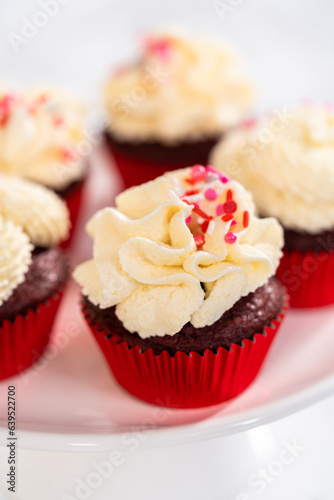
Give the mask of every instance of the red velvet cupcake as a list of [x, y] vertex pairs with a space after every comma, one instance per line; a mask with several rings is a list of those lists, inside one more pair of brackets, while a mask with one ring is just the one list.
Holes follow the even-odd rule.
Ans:
[[260, 214], [264, 216], [274, 216], [280, 221], [284, 228], [285, 243], [284, 252], [278, 271], [278, 277], [287, 288], [291, 298], [291, 306], [299, 308], [317, 307], [334, 304], [334, 116], [333, 107], [309, 105], [284, 113], [274, 113], [248, 130], [234, 132], [214, 150], [211, 161], [221, 171], [240, 181], [252, 193]]
[[106, 86], [104, 95], [108, 121], [106, 140], [122, 177], [126, 188], [146, 182], [153, 179], [167, 171], [185, 167], [192, 164], [207, 164], [210, 151], [220, 137], [230, 128], [238, 124], [245, 116], [253, 100], [253, 90], [245, 75], [245, 71], [238, 55], [229, 47], [217, 40], [168, 31], [150, 35], [145, 38], [140, 60], [136, 64], [120, 68]]
[[101, 349], [116, 379], [131, 394], [150, 403], [179, 408], [188, 408], [214, 405], [230, 399], [245, 390], [258, 373], [282, 320], [286, 307], [285, 289], [273, 278], [281, 256], [282, 230], [275, 219], [257, 219], [251, 199], [241, 185], [222, 176], [211, 168], [197, 165], [191, 168], [175, 171], [148, 183], [128, 190], [116, 198], [117, 209], [107, 208], [98, 212], [88, 224], [87, 229], [94, 242], [94, 258], [78, 267], [73, 275], [82, 287], [84, 314]]
[[[0, 172], [25, 178], [33, 181], [51, 189], [66, 201], [69, 210], [71, 223], [71, 231], [69, 236], [72, 236], [78, 216], [81, 202], [84, 183], [88, 172], [88, 160], [82, 154], [84, 119], [83, 108], [68, 96], [57, 91], [48, 89], [43, 89], [22, 94], [11, 92], [0, 92]], [[71, 241], [68, 239], [63, 245], [68, 245]]]
[[47, 345], [55, 316], [61, 299], [63, 288], [68, 276], [68, 263], [63, 251], [56, 246], [67, 237], [70, 224], [66, 205], [52, 192], [43, 187], [25, 180], [0, 174], [0, 380], [16, 375], [31, 366], [43, 353]]

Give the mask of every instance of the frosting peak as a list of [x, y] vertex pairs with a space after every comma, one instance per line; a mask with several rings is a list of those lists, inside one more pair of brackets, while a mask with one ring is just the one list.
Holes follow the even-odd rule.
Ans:
[[222, 176], [210, 167], [196, 166], [170, 173], [146, 184], [129, 189], [116, 198], [117, 209], [107, 208], [97, 213], [88, 224], [87, 230], [94, 241], [93, 260], [83, 264], [76, 269], [74, 276], [83, 288], [83, 293], [95, 304], [104, 309], [116, 305], [116, 314], [130, 332], [137, 332], [141, 337], [172, 335], [177, 332], [189, 321], [197, 328], [213, 323], [238, 300], [265, 283], [275, 272], [280, 258], [283, 241], [281, 228], [275, 219], [259, 219], [255, 217], [252, 200], [241, 185]]
[[289, 119], [282, 124], [279, 129], [271, 127], [271, 117], [261, 120], [252, 128], [233, 132], [213, 150], [211, 161], [216, 167], [239, 181], [252, 192], [256, 204], [261, 214], [275, 216], [288, 228], [314, 234], [334, 228], [334, 110], [327, 106], [311, 106], [300, 107], [289, 114]]
[[23, 177], [37, 182], [54, 189], [64, 189], [72, 182], [79, 179], [83, 176], [85, 166], [83, 160], [78, 154], [77, 147], [83, 136], [83, 111], [80, 105], [74, 102], [66, 95], [54, 90], [49, 89], [41, 91], [33, 91], [21, 94], [0, 91], [0, 172]]
[[0, 214], [0, 307], [9, 298], [18, 285], [24, 281], [24, 276], [28, 269], [31, 259], [32, 245], [30, 244], [28, 236], [24, 233], [20, 227], [16, 226], [10, 221], [5, 222]]
[[105, 89], [105, 103], [110, 116], [112, 133], [124, 139], [137, 140], [157, 140], [167, 143], [174, 143], [179, 141], [220, 135], [223, 130], [238, 123], [248, 110], [253, 101], [253, 89], [245, 75], [243, 64], [233, 49], [210, 38], [191, 36], [170, 31], [147, 35], [140, 59], [137, 64], [121, 68], [108, 83]]
[[5, 221], [11, 221], [16, 225], [21, 227], [28, 235], [32, 243], [36, 246], [44, 246], [48, 247], [57, 244], [66, 239], [70, 225], [68, 211], [66, 205], [56, 194], [44, 187], [22, 179], [6, 176], [0, 173], [0, 216]]

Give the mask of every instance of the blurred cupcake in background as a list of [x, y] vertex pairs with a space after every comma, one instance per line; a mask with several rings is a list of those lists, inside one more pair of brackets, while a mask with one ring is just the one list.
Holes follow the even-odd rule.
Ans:
[[104, 94], [108, 126], [106, 132], [107, 141], [126, 187], [146, 182], [168, 171], [194, 164], [206, 164], [210, 151], [220, 137], [229, 129], [235, 126], [244, 118], [253, 102], [254, 93], [239, 55], [229, 46], [216, 39], [171, 31], [149, 33], [144, 39], [140, 57], [136, 63], [121, 67], [106, 84]]
[[292, 307], [315, 307], [334, 303], [334, 115], [333, 108], [329, 106], [306, 105], [281, 115], [276, 114], [260, 121], [251, 128], [234, 132], [213, 150], [211, 162], [221, 171], [239, 180], [252, 193], [259, 212], [263, 216], [276, 216], [285, 228], [285, 244], [284, 255], [277, 274], [290, 292]]
[[55, 316], [61, 299], [63, 288], [68, 276], [68, 263], [65, 255], [58, 245], [67, 238], [70, 225], [67, 208], [64, 202], [50, 190], [29, 181], [0, 174], [0, 380], [16, 375], [30, 366], [42, 355], [47, 345]]
[[204, 407], [220, 403], [238, 395], [249, 386], [259, 371], [282, 320], [286, 309], [285, 289], [274, 276], [280, 259], [283, 242], [282, 229], [275, 218], [260, 219], [255, 216], [251, 198], [241, 185], [222, 176], [211, 167], [196, 166], [171, 172], [150, 182], [127, 190], [116, 198], [116, 208], [106, 208], [97, 213], [88, 223], [87, 229], [94, 242], [93, 258], [79, 266], [74, 273], [75, 278], [82, 287], [84, 314], [103, 353], [118, 382], [130, 393], [150, 403], [178, 408]]
[[65, 200], [69, 209], [73, 232], [79, 212], [84, 182], [87, 176], [88, 168], [88, 159], [80, 156], [80, 142], [83, 138], [84, 126], [84, 107], [67, 95], [58, 91], [49, 89], [39, 89], [22, 93], [10, 92], [0, 90], [0, 172], [25, 178], [51, 189]]

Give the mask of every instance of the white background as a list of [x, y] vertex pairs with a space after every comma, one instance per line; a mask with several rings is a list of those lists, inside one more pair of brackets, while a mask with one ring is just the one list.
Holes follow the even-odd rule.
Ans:
[[[93, 102], [97, 101], [102, 83], [115, 64], [134, 54], [136, 34], [146, 28], [177, 22], [199, 31], [218, 34], [235, 43], [243, 54], [258, 89], [259, 105], [261, 109], [292, 104], [306, 96], [321, 101], [333, 101], [334, 83], [333, 57], [334, 39], [334, 2], [327, 0], [222, 0], [230, 9], [221, 20], [211, 0], [71, 0], [59, 7], [58, 12], [25, 43], [20, 43], [16, 52], [7, 37], [22, 34], [22, 27], [36, 18], [36, 13], [42, 9], [38, 0], [0, 0], [0, 44], [1, 84], [11, 83], [16, 85], [50, 83], [62, 86]], [[334, 436], [331, 425], [334, 406], [333, 398], [308, 410], [277, 423], [246, 434], [199, 444], [133, 455], [120, 470], [89, 498], [96, 500], [143, 500], [203, 500], [251, 500], [246, 497], [237, 497], [244, 491], [248, 476], [262, 465], [268, 465], [282, 447], [282, 441], [288, 436], [295, 437], [307, 447], [305, 453], [272, 484], [261, 496], [253, 494], [252, 499], [281, 500], [333, 500], [333, 483], [330, 465], [333, 456]], [[31, 453], [21, 451], [21, 480], [25, 486], [19, 500], [46, 500], [61, 499], [64, 492], [73, 493], [74, 477], [85, 478], [92, 469], [92, 456], [84, 466], [82, 457]]]
[[96, 99], [101, 84], [116, 62], [120, 62], [134, 54], [136, 35], [144, 29], [172, 23], [180, 23], [197, 31], [219, 34], [236, 45], [244, 56], [258, 89], [259, 103], [262, 108], [293, 103], [304, 97], [310, 97], [325, 101], [333, 99], [334, 2], [327, 0], [221, 0], [230, 9], [221, 20], [211, 0], [60, 0], [67, 5], [60, 6], [57, 13], [25, 43], [19, 44], [16, 53], [7, 37], [11, 32], [19, 36], [27, 18], [31, 22], [42, 8], [38, 5], [44, 0], [0, 0], [0, 55], [2, 80], [18, 84], [29, 83], [52, 82], [69, 88], [90, 99]]

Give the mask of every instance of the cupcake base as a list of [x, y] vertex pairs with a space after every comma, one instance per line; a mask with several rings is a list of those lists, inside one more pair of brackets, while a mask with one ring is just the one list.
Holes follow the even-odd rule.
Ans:
[[287, 289], [290, 296], [290, 303], [293, 308], [308, 308], [319, 307], [334, 304], [334, 231], [329, 231], [316, 235], [299, 233], [289, 230], [285, 230], [285, 245], [284, 254], [277, 272], [277, 276], [281, 282]]
[[0, 380], [8, 378], [17, 374], [30, 367], [43, 353], [48, 343], [51, 330], [62, 296], [63, 287], [68, 275], [68, 263], [64, 254], [58, 247], [49, 249], [36, 249], [33, 255], [33, 260], [26, 274], [24, 282], [18, 286], [11, 296], [0, 308]]
[[283, 297], [279, 313], [261, 330], [244, 339], [239, 343], [232, 343], [229, 348], [221, 347], [214, 349], [206, 349], [200, 352], [191, 351], [187, 353], [179, 350], [173, 354], [165, 350], [150, 348], [144, 348], [139, 345], [130, 345], [129, 341], [120, 338], [117, 331], [106, 330], [93, 313], [86, 298], [83, 304], [83, 311], [86, 319], [116, 379], [129, 393], [142, 400], [155, 405], [176, 408], [197, 408], [215, 405], [226, 401], [236, 396], [245, 390], [255, 378], [260, 369], [273, 340], [279, 328], [287, 308], [287, 297]]
[[48, 344], [52, 327], [62, 296], [62, 291], [58, 290], [49, 299], [42, 303], [35, 309], [29, 309], [25, 314], [18, 315], [12, 320], [4, 320], [0, 325], [0, 381], [18, 374], [30, 367], [42, 356]]
[[0, 325], [5, 320], [10, 320], [21, 314], [25, 315], [26, 311], [37, 307], [60, 289], [67, 279], [69, 272], [67, 259], [63, 251], [57, 247], [47, 249], [43, 248], [38, 248], [33, 251], [32, 262], [25, 276], [25, 280], [17, 287], [9, 298], [0, 308]]
[[184, 142], [174, 146], [170, 146], [155, 142], [151, 142], [133, 143], [122, 141], [105, 131], [105, 139], [121, 175], [125, 188], [145, 183], [169, 171], [187, 167], [194, 164], [206, 165], [208, 162], [209, 155], [219, 138], [218, 136], [199, 141]]
[[68, 238], [59, 245], [63, 248], [68, 248], [71, 244], [75, 229], [78, 219], [83, 196], [84, 186], [85, 186], [86, 178], [82, 179], [73, 183], [63, 191], [56, 191], [56, 194], [62, 198], [66, 203], [69, 211], [69, 215], [71, 224], [70, 232]]
[[281, 282], [287, 289], [290, 296], [290, 303], [292, 308], [314, 308], [334, 304], [334, 251], [328, 252], [324, 250], [316, 255], [313, 251], [305, 252], [296, 251], [290, 252], [285, 250], [277, 272], [277, 276]]

